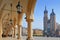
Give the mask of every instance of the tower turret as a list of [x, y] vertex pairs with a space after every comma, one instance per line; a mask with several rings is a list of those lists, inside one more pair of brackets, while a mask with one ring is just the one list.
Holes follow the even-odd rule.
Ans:
[[55, 15], [54, 10], [55, 9], [52, 9], [52, 13], [50, 14], [51, 16]]

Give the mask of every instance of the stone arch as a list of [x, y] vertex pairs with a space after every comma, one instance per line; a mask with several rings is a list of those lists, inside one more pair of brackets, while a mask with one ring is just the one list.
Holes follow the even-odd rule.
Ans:
[[[16, 18], [17, 21], [16, 22], [17, 22], [17, 26], [18, 26], [18, 38], [21, 39], [22, 16], [23, 17], [24, 13], [26, 14], [26, 22], [27, 22], [27, 27], [28, 27], [28, 38], [26, 39], [31, 40], [34, 37], [32, 36], [32, 22], [33, 22], [33, 12], [34, 12], [34, 7], [35, 7], [36, 0], [25, 0], [25, 3], [24, 0], [20, 0], [21, 1], [21, 4], [23, 6], [23, 10], [22, 13], [19, 14], [17, 13], [16, 17], [14, 16], [14, 14], [12, 14], [13, 15], [13, 18], [12, 19], [15, 19]], [[13, 5], [13, 9], [12, 10], [16, 11], [17, 10], [15, 6], [16, 6], [17, 3], [17, 0], [13, 0], [13, 2], [12, 2], [14, 5]], [[11, 25], [9, 29], [11, 28], [12, 29], [12, 26]], [[9, 7], [5, 7], [8, 8], [11, 11]], [[9, 30], [7, 31], [7, 34]], [[7, 3], [4, 3], [7, 4]], [[25, 5], [25, 4], [27, 4]], [[13, 27], [14, 27], [15, 25]], [[10, 1], [10, 0], [9, 0]], [[6, 1], [5, 2], [6, 2]], [[15, 2], [14, 1], [15, 1]], [[23, 2], [24, 2], [24, 3]], [[1, 24], [1, 23], [0, 23]]]

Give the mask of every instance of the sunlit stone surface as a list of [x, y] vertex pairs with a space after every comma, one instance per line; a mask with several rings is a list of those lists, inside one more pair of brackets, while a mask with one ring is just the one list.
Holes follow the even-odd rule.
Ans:
[[[60, 38], [59, 37], [33, 37], [34, 38], [34, 40], [60, 40]], [[15, 38], [8, 37], [4, 38], [2, 40], [19, 40]], [[22, 40], [26, 40], [27, 37], [26, 36], [22, 37]], [[1, 40], [1, 39], [0, 40]]]

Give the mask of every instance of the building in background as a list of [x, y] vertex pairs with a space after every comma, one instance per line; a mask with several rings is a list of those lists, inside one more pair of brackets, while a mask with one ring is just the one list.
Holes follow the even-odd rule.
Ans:
[[22, 36], [27, 36], [27, 28], [23, 27], [22, 28]]
[[[36, 36], [43, 36], [43, 30], [37, 29], [33, 29], [33, 35]], [[23, 36], [27, 36], [27, 28], [23, 27], [22, 28], [22, 34]]]
[[56, 23], [56, 16], [53, 9], [52, 10], [51, 14], [50, 15], [50, 19], [48, 19], [48, 12], [45, 6], [44, 15], [43, 21], [44, 19], [43, 23], [44, 21], [44, 32], [43, 30], [44, 34], [45, 37], [45, 35], [48, 36], [55, 36], [56, 32], [56, 28], [57, 30], [56, 26], [57, 28]]
[[43, 36], [43, 30], [37, 29], [33, 29], [33, 35], [36, 36]]
[[56, 34], [58, 36], [60, 36], [60, 24], [58, 23], [56, 23], [57, 27]]

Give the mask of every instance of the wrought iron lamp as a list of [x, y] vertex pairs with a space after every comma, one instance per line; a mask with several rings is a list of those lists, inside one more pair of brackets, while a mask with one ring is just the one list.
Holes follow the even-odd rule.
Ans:
[[22, 11], [22, 5], [21, 7], [20, 2], [19, 0], [17, 6], [16, 4], [17, 12], [18, 13], [20, 14]]

